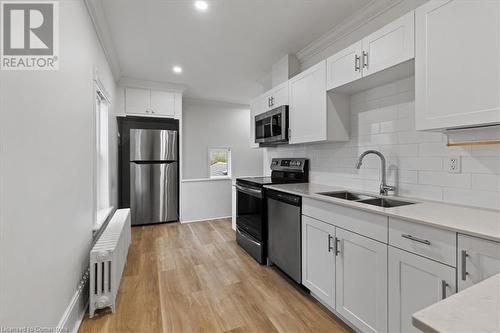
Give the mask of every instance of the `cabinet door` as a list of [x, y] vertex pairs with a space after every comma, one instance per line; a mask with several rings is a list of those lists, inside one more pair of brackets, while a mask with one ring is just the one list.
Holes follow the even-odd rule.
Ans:
[[323, 61], [318, 64], [297, 75], [289, 81], [289, 109], [290, 143], [295, 144], [319, 141], [323, 141], [327, 139], [327, 106], [326, 83], [326, 61]]
[[150, 102], [151, 94], [150, 90], [144, 89], [129, 88], [125, 88], [125, 106], [127, 114], [151, 114], [150, 107]]
[[339, 253], [336, 259], [336, 311], [352, 323], [363, 332], [387, 332], [387, 245], [336, 227], [336, 236], [339, 242]]
[[334, 247], [335, 227], [331, 225], [303, 215], [302, 218], [302, 282], [307, 288], [324, 302], [332, 308], [335, 308], [335, 256]]
[[458, 239], [458, 289], [460, 291], [500, 272], [500, 243], [459, 234]]
[[389, 314], [389, 332], [421, 332], [412, 325], [412, 314], [443, 299], [455, 293], [456, 287], [455, 282], [456, 272], [455, 268], [437, 262], [408, 252], [391, 247], [389, 247], [389, 266], [388, 283], [389, 289], [388, 294]]
[[360, 41], [335, 54], [327, 59], [327, 89], [329, 90], [361, 78], [362, 76], [361, 64], [362, 46], [362, 42]]
[[500, 122], [500, 1], [483, 1], [463, 0], [443, 1], [429, 1], [416, 10], [416, 50], [415, 54], [416, 124], [417, 130], [439, 129], [477, 125]]
[[387, 25], [363, 39], [362, 42], [363, 51], [362, 56], [362, 67], [363, 77], [388, 68], [408, 60], [414, 58], [414, 12], [412, 11]]
[[169, 116], [175, 116], [175, 94], [173, 93], [161, 91], [151, 91], [151, 112], [156, 115]]
[[284, 105], [288, 105], [289, 101], [288, 81], [285, 82], [277, 86], [271, 91], [270, 96], [271, 100], [270, 101], [271, 109]]

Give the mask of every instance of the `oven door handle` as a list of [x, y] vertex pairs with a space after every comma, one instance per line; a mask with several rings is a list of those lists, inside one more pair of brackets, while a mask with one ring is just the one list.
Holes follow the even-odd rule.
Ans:
[[236, 184], [235, 186], [237, 190], [247, 194], [255, 197], [262, 198], [262, 191], [260, 190], [250, 188], [241, 186]]

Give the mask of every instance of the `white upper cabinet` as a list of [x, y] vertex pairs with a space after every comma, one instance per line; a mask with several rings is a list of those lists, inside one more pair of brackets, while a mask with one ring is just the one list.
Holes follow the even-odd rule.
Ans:
[[433, 130], [482, 125], [500, 122], [500, 1], [469, 1], [459, 0], [447, 1], [438, 0], [428, 2], [416, 10], [416, 55], [415, 66], [416, 98], [416, 130]]
[[159, 117], [175, 117], [177, 114], [182, 102], [182, 94], [177, 93], [136, 88], [125, 88], [125, 113], [131, 115], [143, 115]]
[[252, 103], [255, 111], [255, 115], [257, 115], [283, 105], [288, 105], [289, 101], [289, 96], [288, 81], [280, 84], [269, 91], [258, 97], [253, 100]]
[[326, 61], [323, 61], [318, 64], [313, 66], [289, 80], [289, 109], [290, 143], [294, 144], [327, 140], [327, 105], [326, 82]]
[[362, 49], [361, 59], [363, 76], [367, 76], [411, 59], [414, 58], [414, 12], [412, 11], [366, 37], [362, 41]]
[[339, 241], [339, 253], [336, 259], [336, 311], [352, 323], [363, 332], [387, 332], [387, 245], [336, 227], [336, 236]]
[[289, 95], [288, 80], [272, 89], [268, 95], [269, 100], [270, 104], [270, 108], [268, 109], [273, 109], [280, 106], [284, 105], [288, 105], [289, 101]]
[[[412, 11], [375, 32], [366, 37], [362, 40], [350, 46], [327, 59], [327, 89], [329, 90], [337, 88], [373, 74], [405, 62], [414, 58], [414, 12]], [[399, 71], [394, 71], [378, 80], [372, 79], [366, 86], [360, 85], [358, 89], [368, 88], [374, 86], [390, 81], [393, 76], [396, 79], [411, 75], [407, 68], [404, 68]]]
[[335, 309], [335, 228], [334, 226], [303, 215], [302, 218], [302, 283], [306, 287], [326, 304]]
[[412, 325], [412, 314], [425, 308], [455, 293], [456, 287], [456, 269], [429, 259], [395, 248], [389, 246], [389, 259], [388, 276], [389, 332], [421, 332]]
[[362, 43], [361, 41], [354, 44], [332, 56], [327, 59], [327, 90], [335, 88], [356, 80], [362, 77], [361, 61], [362, 47]]
[[169, 92], [159, 91], [151, 91], [151, 110], [153, 114], [158, 115], [170, 116], [174, 116], [175, 112], [175, 94]]
[[150, 90], [146, 89], [125, 88], [125, 106], [126, 110], [125, 110], [127, 114], [134, 114], [138, 115], [145, 114], [150, 114], [150, 99], [151, 97]]
[[460, 291], [500, 272], [500, 243], [459, 234], [458, 239], [458, 289]]

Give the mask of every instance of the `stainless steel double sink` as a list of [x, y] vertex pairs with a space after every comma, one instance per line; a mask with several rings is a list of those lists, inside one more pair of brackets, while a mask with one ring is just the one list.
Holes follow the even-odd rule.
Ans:
[[335, 191], [333, 192], [329, 192], [317, 193], [317, 194], [356, 202], [385, 208], [389, 208], [415, 204], [415, 202], [404, 201], [387, 198], [383, 197], [379, 197], [358, 193], [346, 191]]

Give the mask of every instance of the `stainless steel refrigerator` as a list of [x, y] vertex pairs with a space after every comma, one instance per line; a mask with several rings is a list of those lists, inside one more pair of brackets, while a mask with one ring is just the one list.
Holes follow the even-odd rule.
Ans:
[[131, 219], [132, 225], [137, 225], [177, 221], [178, 217], [178, 138], [177, 131], [167, 130], [135, 129], [130, 129], [130, 187]]

